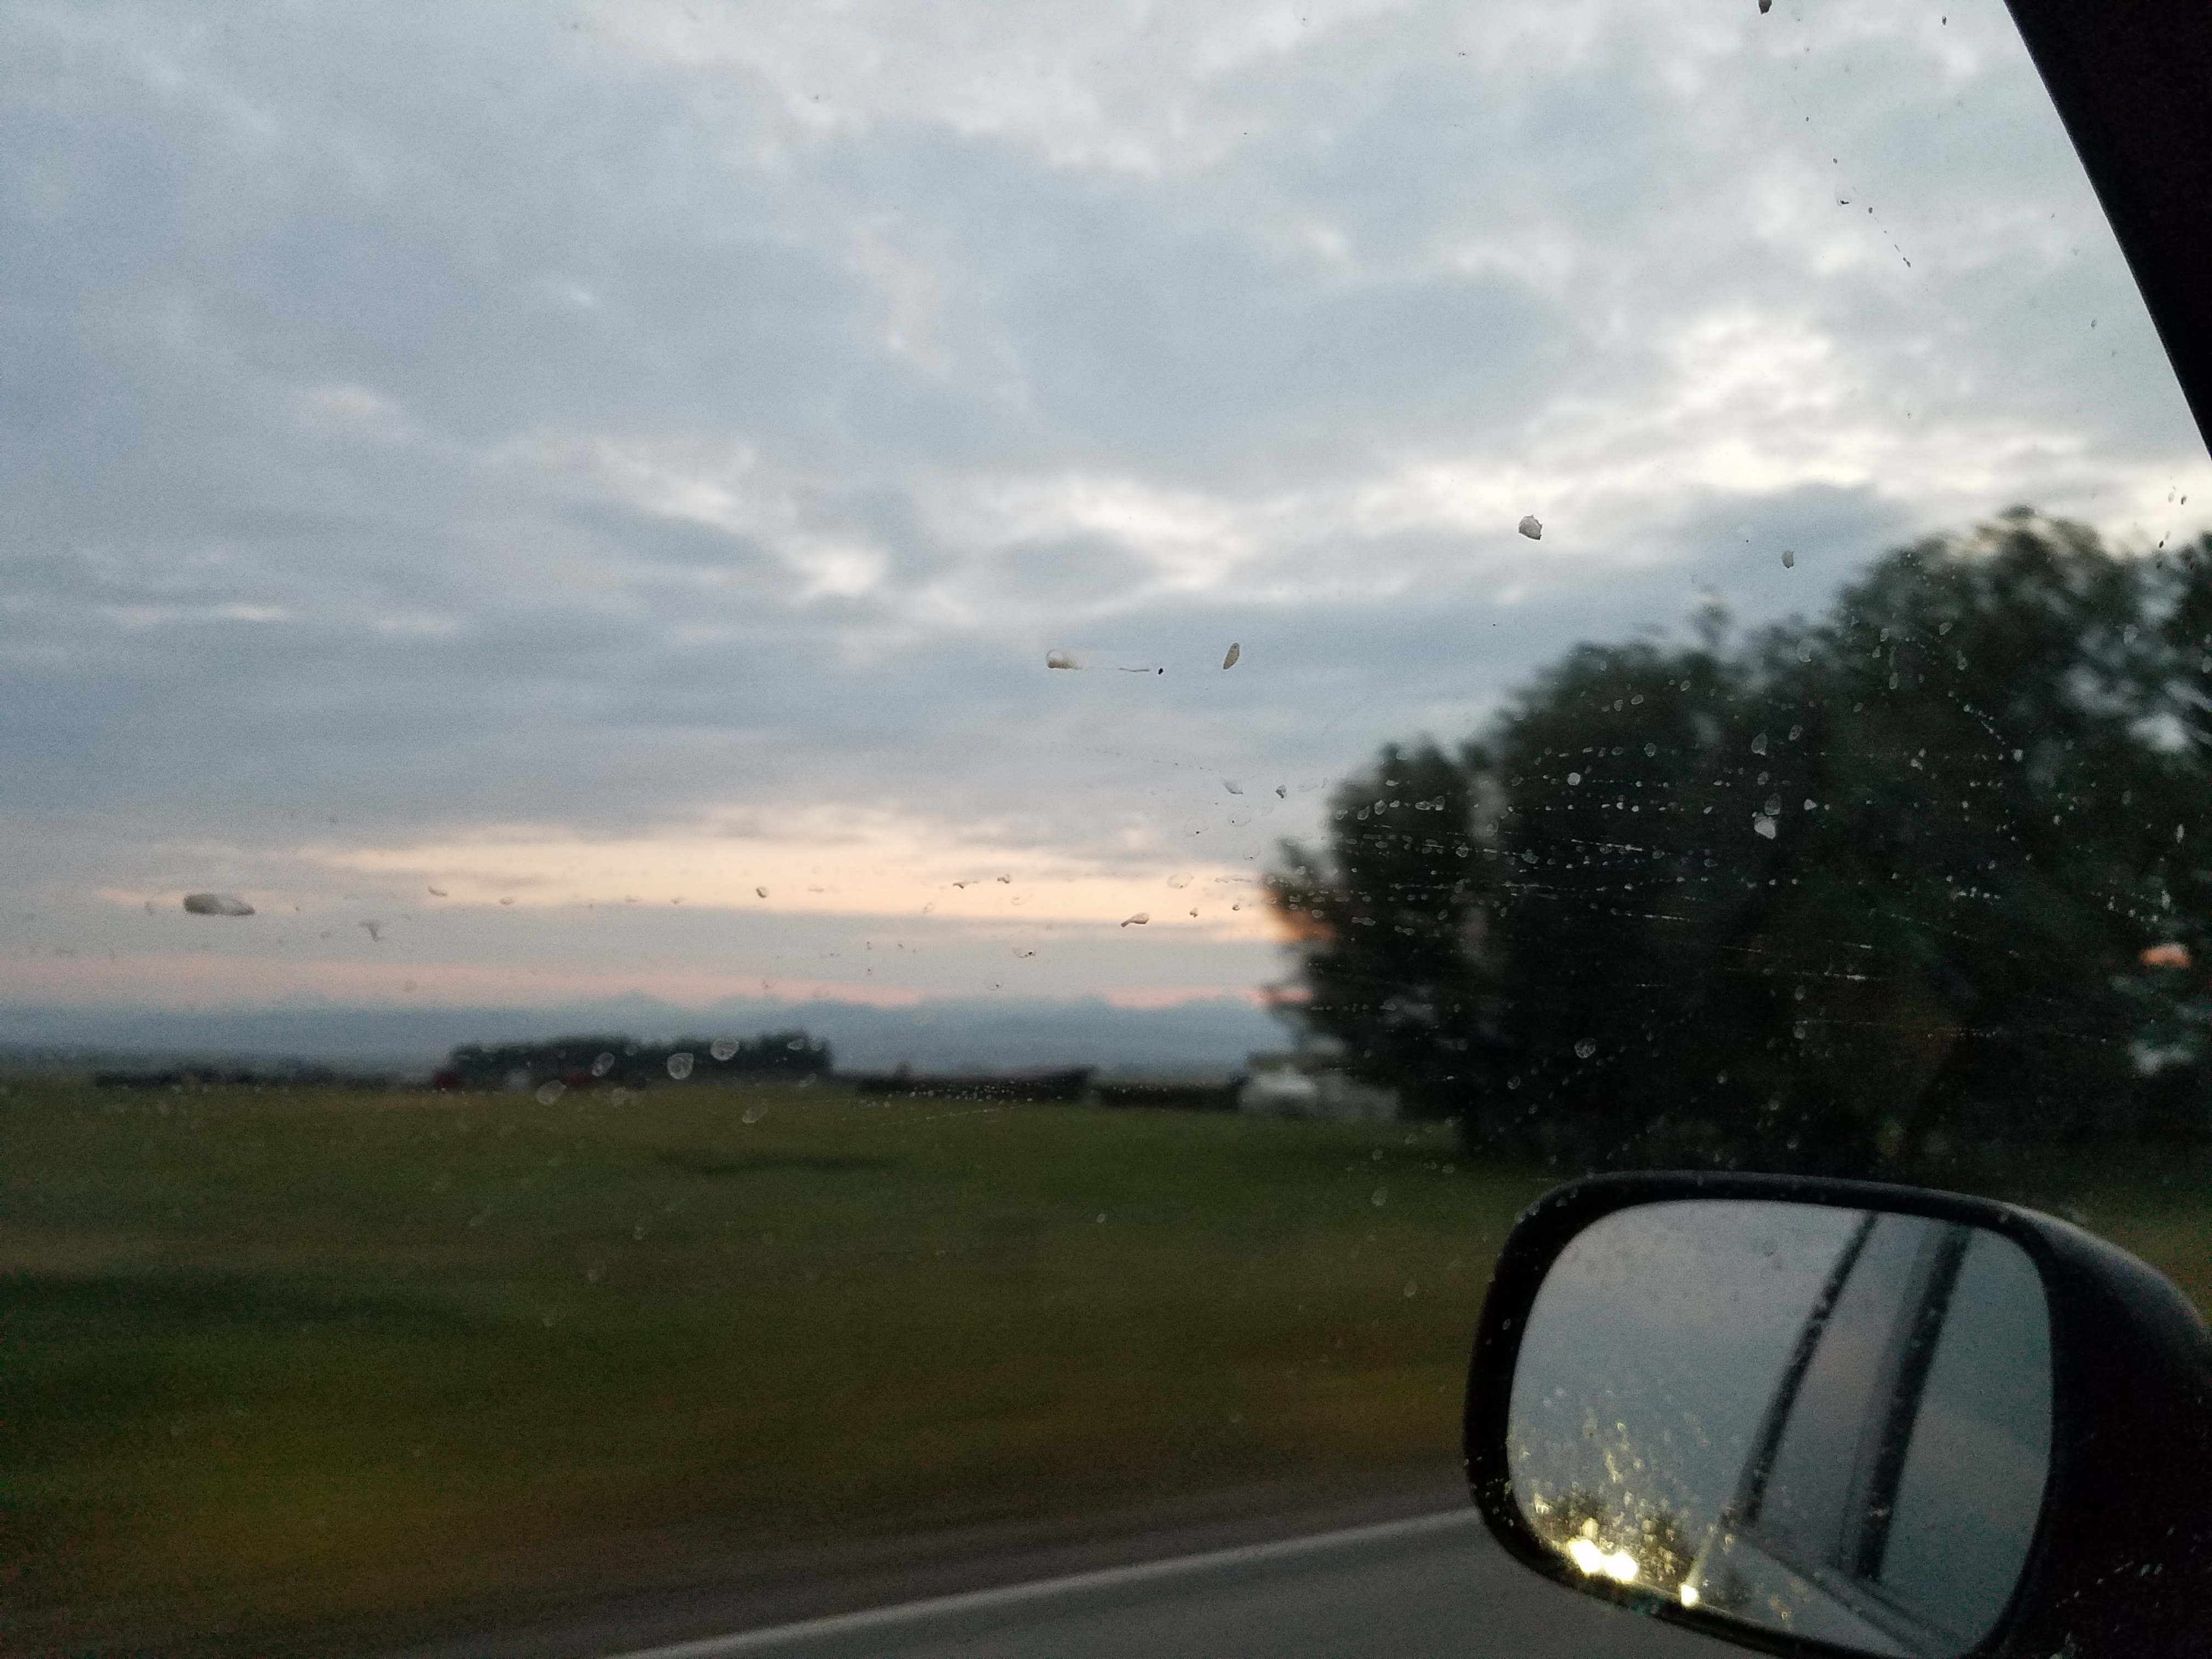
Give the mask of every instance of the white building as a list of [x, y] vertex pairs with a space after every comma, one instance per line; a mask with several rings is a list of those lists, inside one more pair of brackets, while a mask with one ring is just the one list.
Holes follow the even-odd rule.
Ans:
[[1318, 1119], [1342, 1122], [1385, 1123], [1396, 1121], [1400, 1114], [1397, 1091], [1360, 1083], [1339, 1068], [1319, 1064], [1310, 1055], [1264, 1052], [1249, 1055], [1247, 1063], [1248, 1076], [1238, 1092], [1238, 1111], [1257, 1116]]

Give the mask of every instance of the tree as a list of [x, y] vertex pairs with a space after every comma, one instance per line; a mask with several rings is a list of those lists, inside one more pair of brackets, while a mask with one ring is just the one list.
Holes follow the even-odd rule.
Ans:
[[1392, 1085], [1417, 1115], [1457, 1115], [1478, 1091], [1494, 1048], [1496, 988], [1482, 935], [1492, 895], [1475, 860], [1477, 805], [1469, 787], [1480, 768], [1448, 757], [1431, 744], [1410, 750], [1386, 746], [1372, 772], [1341, 784], [1334, 794], [1334, 854], [1327, 860], [1285, 842], [1283, 869], [1267, 877], [1269, 899], [1304, 948], [1304, 999], [1285, 1006], [1312, 1030], [1342, 1045], [1347, 1069], [1364, 1079]]
[[1712, 617], [1695, 645], [1583, 646], [1565, 655], [1459, 755], [1386, 749], [1375, 772], [1340, 793], [1328, 858], [1290, 845], [1271, 890], [1298, 950], [1308, 1022], [1340, 1040], [1362, 1073], [1461, 1119], [1471, 1139], [1595, 1164], [1713, 1164], [1850, 1171], [1917, 1160], [1962, 1137], [2060, 1140], [2088, 1133], [2202, 1133], [2208, 1120], [2201, 974], [2212, 880], [2189, 848], [2204, 832], [2212, 739], [2212, 544], [2160, 564], [2111, 555], [2086, 530], [2018, 512], [1969, 535], [1899, 550], [1840, 595], [1830, 615], [1735, 639]]

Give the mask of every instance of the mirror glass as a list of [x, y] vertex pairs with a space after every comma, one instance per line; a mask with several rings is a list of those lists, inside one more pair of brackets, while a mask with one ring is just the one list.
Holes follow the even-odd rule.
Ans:
[[1693, 1200], [1641, 1206], [1604, 1217], [1570, 1243], [1534, 1302], [1514, 1377], [1508, 1433], [1515, 1496], [1530, 1526], [1587, 1576], [1644, 1586], [1704, 1612], [1879, 1654], [1952, 1656], [1971, 1649], [1995, 1626], [2016, 1585], [2040, 1512], [2051, 1449], [2051, 1375], [2048, 1307], [2038, 1270], [2021, 1247], [1991, 1231], [1925, 1218], [1778, 1202]]

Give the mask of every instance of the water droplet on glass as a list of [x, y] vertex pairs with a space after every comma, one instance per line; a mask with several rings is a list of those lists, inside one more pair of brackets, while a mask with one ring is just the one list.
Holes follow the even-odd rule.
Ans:
[[443, 897], [448, 896], [447, 890], [441, 890], [433, 886], [427, 886], [426, 890], [428, 894], [434, 896]]
[[1577, 1058], [1587, 1060], [1594, 1055], [1598, 1046], [1595, 1039], [1586, 1037], [1577, 1041], [1574, 1046], [1574, 1052]]
[[615, 1057], [611, 1052], [601, 1052], [594, 1060], [590, 1069], [592, 1078], [602, 1078], [611, 1072], [616, 1063]]
[[1224, 778], [1223, 781], [1225, 790], [1231, 795], [1242, 795], [1243, 792], [1241, 784], [1235, 781]]
[[1375, 1207], [1383, 1207], [1387, 1202], [1387, 1188], [1378, 1186], [1373, 1192], [1370, 1201]]
[[1578, 772], [1571, 771], [1567, 774], [1566, 782], [1571, 787], [1578, 786], [1582, 781], [1582, 775]]
[[1785, 568], [1794, 568], [1796, 561], [1794, 551], [1786, 550], [1782, 553], [1782, 562]]
[[184, 911], [195, 915], [230, 917], [241, 917], [255, 915], [254, 907], [236, 895], [216, 893], [185, 894], [182, 902]]
[[1530, 539], [1540, 539], [1542, 533], [1542, 525], [1535, 516], [1532, 514], [1522, 517], [1517, 526], [1518, 533]]
[[763, 886], [757, 886], [755, 890], [757, 896], [764, 899], [769, 896], [769, 890]]
[[548, 1080], [536, 1091], [535, 1097], [540, 1104], [550, 1105], [555, 1104], [565, 1091], [565, 1085], [558, 1080]]
[[1764, 838], [1772, 840], [1776, 838], [1777, 828], [1773, 819], [1764, 815], [1755, 815], [1751, 826], [1754, 832]]
[[1145, 912], [1138, 912], [1127, 918], [1120, 926], [1125, 927], [1133, 925], [1147, 925], [1150, 920], [1149, 914]]
[[1076, 670], [1081, 665], [1073, 652], [1054, 651], [1048, 653], [1047, 666], [1052, 670]]
[[1767, 734], [1762, 730], [1751, 740], [1750, 748], [1752, 752], [1763, 756], [1768, 753], [1769, 741]]
[[1780, 798], [1775, 794], [1771, 794], [1767, 798], [1763, 809], [1765, 815], [1771, 817], [1778, 817], [1781, 808]]
[[356, 924], [368, 933], [373, 942], [381, 943], [380, 921], [364, 920]]
[[1233, 667], [1241, 657], [1241, 645], [1233, 641], [1227, 649], [1221, 667], [1225, 671]]
[[1416, 1281], [1409, 1280], [1405, 1285], [1403, 1294], [1406, 1298], [1411, 1299], [1416, 1297], [1418, 1293], [1418, 1285]]
[[1656, 742], [1647, 742], [1643, 751], [1647, 757], [1655, 757], [1657, 752]]
[[725, 1038], [715, 1041], [710, 1044], [709, 1051], [713, 1058], [719, 1062], [726, 1062], [738, 1052], [738, 1045], [735, 1041]]
[[678, 1052], [670, 1054], [665, 1063], [666, 1071], [672, 1079], [682, 1080], [688, 1078], [693, 1070], [694, 1055], [688, 1052]]

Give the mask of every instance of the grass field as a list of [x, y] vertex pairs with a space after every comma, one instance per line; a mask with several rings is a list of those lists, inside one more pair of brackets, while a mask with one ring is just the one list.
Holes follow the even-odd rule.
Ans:
[[1443, 1130], [1260, 1122], [1223, 1115], [859, 1098], [833, 1089], [663, 1089], [641, 1097], [422, 1097], [234, 1090], [156, 1094], [17, 1082], [0, 1101], [0, 1506], [9, 1651], [138, 1632], [244, 1636], [522, 1593], [563, 1568], [562, 1541], [672, 1526], [772, 1541], [1088, 1508], [1255, 1479], [1399, 1468], [1453, 1458], [1465, 1358], [1491, 1255], [1543, 1175], [1458, 1168]]
[[2088, 1152], [1970, 1155], [1930, 1170], [1920, 1178], [1924, 1184], [1983, 1194], [2066, 1218], [2137, 1255], [2174, 1281], [2208, 1317], [2212, 1319], [2212, 1158], [2201, 1150], [2132, 1147]]
[[[16, 1080], [0, 1103], [0, 1650], [85, 1650], [138, 1636], [165, 1653], [534, 1593], [570, 1580], [588, 1540], [700, 1528], [738, 1548], [1099, 1507], [1260, 1479], [1389, 1470], [1453, 1459], [1465, 1357], [1490, 1261], [1513, 1215], [1553, 1178], [1543, 1171], [1468, 1168], [1440, 1127], [1349, 1127], [1190, 1114], [860, 1098], [836, 1090], [665, 1088], [639, 1097], [422, 1097], [236, 1089], [157, 1094]], [[2212, 1220], [2203, 1160], [2130, 1156], [1981, 1164], [1948, 1181], [2069, 1213], [2135, 1249], [2212, 1305]]]

